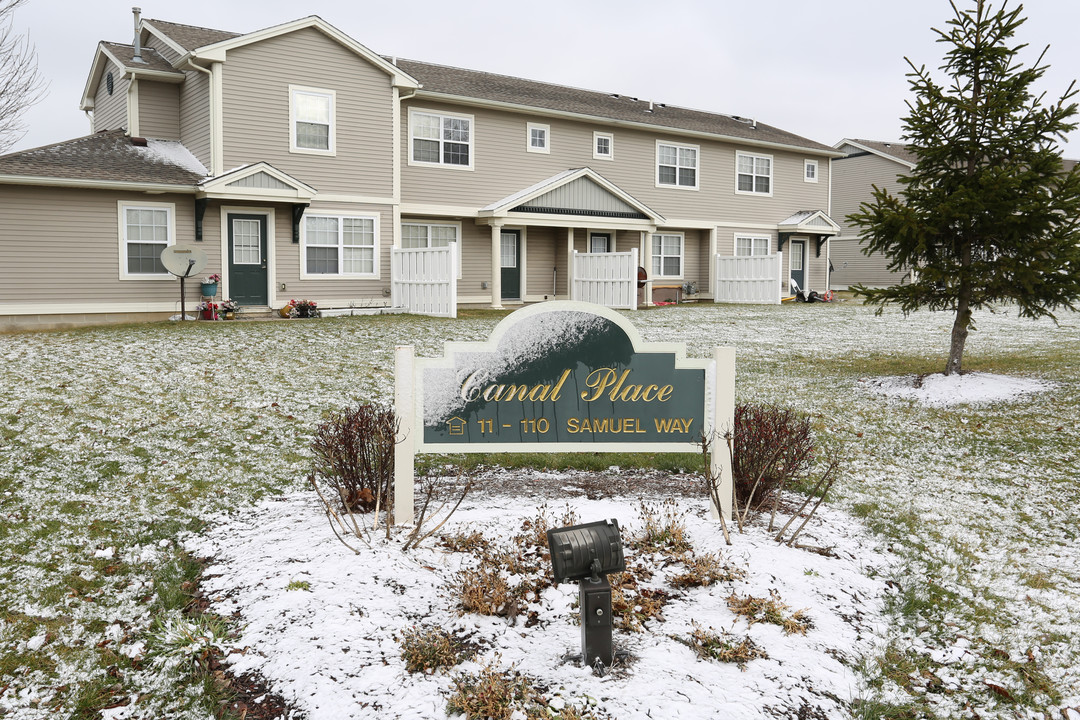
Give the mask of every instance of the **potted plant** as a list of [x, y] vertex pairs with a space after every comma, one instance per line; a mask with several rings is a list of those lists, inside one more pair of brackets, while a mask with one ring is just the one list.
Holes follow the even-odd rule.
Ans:
[[295, 307], [297, 301], [294, 299], [290, 299], [278, 312], [282, 318], [288, 318], [292, 317]]
[[304, 299], [291, 301], [293, 307], [294, 317], [307, 318], [317, 318], [319, 315], [316, 302]]
[[196, 311], [201, 312], [201, 318], [205, 320], [215, 320], [219, 319], [218, 314], [219, 304], [212, 302], [202, 302], [196, 307]]
[[237, 301], [230, 299], [226, 299], [220, 303], [219, 312], [224, 315], [224, 319], [229, 320], [235, 319], [235, 315], [240, 312], [241, 309]]
[[217, 286], [221, 279], [221, 275], [217, 272], [206, 277], [201, 284], [201, 294], [205, 297], [214, 297], [217, 293]]

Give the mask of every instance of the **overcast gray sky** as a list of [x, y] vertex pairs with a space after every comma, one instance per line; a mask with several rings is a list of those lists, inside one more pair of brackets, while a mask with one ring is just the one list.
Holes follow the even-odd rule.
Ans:
[[[88, 134], [90, 125], [78, 105], [98, 40], [132, 42], [132, 5], [141, 4], [144, 17], [244, 33], [315, 13], [378, 53], [621, 94], [698, 109], [742, 115], [830, 145], [844, 137], [898, 141], [908, 93], [904, 57], [936, 69], [944, 48], [935, 42], [930, 27], [944, 27], [952, 12], [947, 0], [552, 0], [538, 3], [503, 0], [417, 0], [391, 2], [263, 0], [187, 0], [183, 3], [148, 0], [32, 0], [15, 14], [16, 30], [29, 31], [37, 50], [40, 70], [49, 83], [47, 97], [24, 116], [28, 132], [14, 150], [34, 147]], [[1028, 21], [1016, 39], [1038, 49], [1051, 45], [1046, 58], [1051, 67], [1040, 89], [1056, 99], [1080, 73], [1080, 3], [1076, 0], [1031, 0], [1024, 5]], [[1064, 147], [1066, 157], [1080, 158], [1080, 130], [1071, 133]]]

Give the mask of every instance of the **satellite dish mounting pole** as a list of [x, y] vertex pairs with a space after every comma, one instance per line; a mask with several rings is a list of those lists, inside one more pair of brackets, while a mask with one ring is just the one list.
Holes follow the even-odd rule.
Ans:
[[186, 300], [185, 281], [186, 279], [191, 272], [196, 263], [195, 259], [188, 259], [188, 266], [184, 274], [180, 276], [181, 302], [180, 301], [181, 309], [181, 321], [185, 321], [186, 317], [185, 298]]

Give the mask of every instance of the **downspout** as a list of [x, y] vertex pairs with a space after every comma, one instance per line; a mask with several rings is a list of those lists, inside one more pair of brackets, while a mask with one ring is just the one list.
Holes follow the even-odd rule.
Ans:
[[[206, 74], [208, 78], [208, 97], [210, 133], [210, 174], [215, 177], [223, 173], [223, 160], [219, 146], [219, 137], [220, 132], [215, 121], [217, 106], [217, 95], [215, 86], [219, 79], [218, 73], [195, 64], [190, 56], [186, 60], [186, 66], [191, 69]], [[215, 67], [220, 64], [214, 63]]]

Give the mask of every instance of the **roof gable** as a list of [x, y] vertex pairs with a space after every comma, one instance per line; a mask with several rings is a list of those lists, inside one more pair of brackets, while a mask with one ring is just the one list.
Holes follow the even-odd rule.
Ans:
[[534, 213], [552, 215], [586, 216], [602, 218], [619, 218], [648, 221], [653, 224], [662, 224], [666, 219], [590, 168], [577, 168], [564, 171], [521, 190], [483, 208], [480, 213], [481, 217], [505, 217], [512, 213]]
[[126, 75], [136, 78], [143, 78], [160, 82], [179, 83], [185, 79], [184, 73], [173, 68], [171, 64], [153, 48], [141, 48], [141, 62], [134, 60], [134, 46], [105, 42], [99, 42], [84, 89], [80, 109], [85, 111], [94, 109], [97, 93], [102, 77], [111, 65], [116, 67]]
[[318, 193], [314, 188], [265, 162], [258, 162], [237, 168], [216, 177], [204, 180], [198, 187], [199, 196], [212, 198], [309, 202]]
[[917, 156], [907, 145], [897, 142], [876, 141], [844, 138], [833, 146], [839, 150], [845, 146], [855, 148], [858, 152], [869, 153], [900, 164], [909, 169], [913, 169], [917, 162]]
[[803, 210], [795, 213], [778, 224], [778, 231], [782, 233], [804, 233], [824, 235], [835, 235], [840, 233], [840, 226], [834, 221], [822, 210]]
[[190, 58], [213, 62], [224, 62], [229, 50], [277, 37], [306, 28], [313, 28], [391, 76], [393, 84], [400, 87], [415, 89], [419, 87], [417, 80], [404, 71], [317, 16], [309, 16], [297, 20], [245, 34], [225, 38], [207, 45], [189, 49]]

